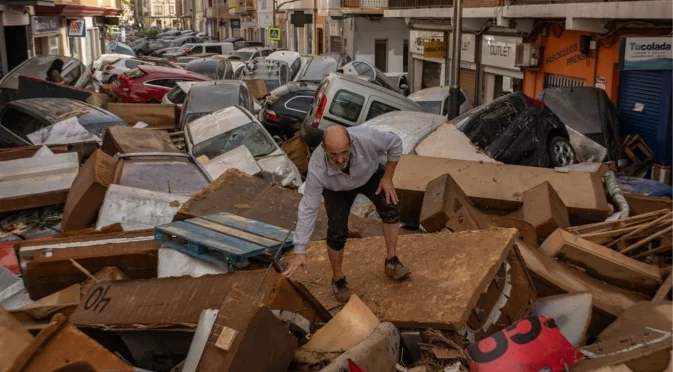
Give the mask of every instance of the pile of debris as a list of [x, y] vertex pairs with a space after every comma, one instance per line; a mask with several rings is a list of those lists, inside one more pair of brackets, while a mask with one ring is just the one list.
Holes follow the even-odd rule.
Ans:
[[413, 272], [404, 282], [391, 282], [380, 269], [386, 249], [378, 221], [351, 215], [343, 267], [355, 294], [345, 306], [337, 302], [331, 290], [331, 271], [326, 249], [327, 215], [321, 209], [307, 252], [309, 271], [289, 280], [279, 274], [282, 264], [275, 259], [291, 249], [293, 229], [301, 193], [267, 181], [261, 173], [249, 174], [234, 168], [220, 170], [216, 179], [194, 158], [181, 152], [165, 131], [114, 127], [107, 130], [100, 148], [83, 155], [76, 146], [44, 146], [0, 151], [0, 228], [0, 371], [369, 371], [670, 371], [673, 340], [671, 290], [672, 200], [613, 191], [610, 185], [610, 163], [546, 169], [485, 162], [403, 155], [394, 178], [405, 228], [398, 242], [398, 254]]

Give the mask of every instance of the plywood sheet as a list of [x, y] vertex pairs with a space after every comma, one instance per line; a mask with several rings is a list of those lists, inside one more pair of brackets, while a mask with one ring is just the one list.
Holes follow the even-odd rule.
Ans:
[[177, 153], [181, 152], [173, 143], [167, 132], [119, 126], [107, 128], [101, 149], [110, 156], [120, 153], [124, 154], [133, 153], [162, 152]]
[[[491, 282], [502, 261], [507, 255], [512, 247], [517, 235], [516, 229], [495, 228], [490, 230], [400, 236], [398, 242], [398, 255], [403, 263], [411, 269], [412, 275], [405, 281], [394, 281], [384, 275], [385, 244], [383, 238], [349, 239], [345, 247], [344, 270], [351, 288], [381, 320], [391, 322], [400, 327], [431, 327], [439, 329], [459, 329], [463, 327], [480, 296]], [[309, 274], [299, 273], [297, 277], [328, 310], [338, 307], [339, 303], [334, 299], [331, 287], [332, 274], [324, 242], [311, 242], [307, 251]]]
[[[600, 176], [594, 173], [578, 172], [561, 173], [550, 169], [501, 164], [495, 164], [408, 155], [403, 155], [395, 171], [394, 182], [403, 199], [409, 194], [414, 194], [423, 193], [430, 181], [445, 173], [449, 173], [472, 200], [480, 207], [503, 209], [516, 209], [521, 205], [523, 193], [545, 181], [549, 182], [556, 191], [572, 216], [592, 220], [603, 220], [610, 212]], [[414, 207], [405, 205], [406, 201], [402, 200], [402, 207]]]
[[108, 103], [107, 110], [123, 119], [127, 123], [131, 126], [135, 125], [139, 122], [143, 122], [149, 125], [147, 128], [152, 129], [162, 129], [167, 130], [176, 128], [177, 119], [179, 116], [176, 112], [176, 106], [172, 104], [145, 104], [123, 103]]

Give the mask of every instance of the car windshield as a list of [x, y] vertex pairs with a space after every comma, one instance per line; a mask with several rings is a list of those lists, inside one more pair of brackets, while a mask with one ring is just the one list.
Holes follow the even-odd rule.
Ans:
[[425, 109], [425, 111], [429, 113], [441, 115], [441, 111], [442, 101], [417, 101], [417, 103]]
[[67, 72], [71, 71], [74, 63], [78, 64], [82, 63], [71, 58], [54, 55], [41, 55], [30, 59], [24, 64], [9, 73], [3, 80], [0, 88], [18, 89], [18, 77], [21, 75], [45, 80], [47, 71], [53, 62], [59, 58], [65, 62], [62, 71]]
[[458, 129], [462, 131], [466, 130], [465, 129], [465, 124], [471, 121], [471, 120], [477, 113], [479, 109], [480, 108], [475, 108], [449, 121]]
[[199, 62], [189, 63], [186, 67], [187, 70], [206, 76], [212, 79], [217, 79], [217, 61], [197, 61]]
[[215, 158], [244, 144], [254, 157], [260, 157], [269, 155], [276, 150], [276, 145], [270, 137], [258, 123], [251, 122], [249, 123], [213, 137], [194, 146], [192, 150], [193, 155], [197, 158], [204, 155], [211, 159]]
[[215, 85], [208, 84], [203, 86], [195, 86], [191, 88], [189, 101], [185, 110], [189, 113], [210, 113], [238, 104], [239, 92], [239, 86], [232, 84], [223, 84]]
[[250, 59], [252, 57], [253, 53], [253, 52], [236, 51], [231, 54], [233, 56], [238, 56], [241, 60], [246, 61]]
[[326, 75], [337, 70], [338, 66], [337, 60], [330, 58], [313, 58], [308, 64], [302, 76], [298, 81], [318, 82], [322, 81]]

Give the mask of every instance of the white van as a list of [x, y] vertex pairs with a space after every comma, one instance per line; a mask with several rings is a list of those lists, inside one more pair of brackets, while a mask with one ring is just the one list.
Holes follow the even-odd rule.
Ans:
[[367, 81], [367, 77], [361, 77], [336, 73], [330, 73], [320, 84], [310, 111], [301, 127], [301, 135], [310, 147], [316, 147], [322, 141], [323, 131], [328, 127], [334, 125], [340, 125], [348, 127], [358, 125], [368, 120], [385, 113], [395, 111], [407, 111], [426, 112], [422, 106], [398, 93]]
[[217, 54], [224, 54], [234, 52], [234, 47], [233, 43], [221, 42], [213, 43], [207, 42], [205, 43], [197, 44], [193, 46], [190, 50], [189, 54], [195, 55], [202, 54], [210, 54], [212, 53]]

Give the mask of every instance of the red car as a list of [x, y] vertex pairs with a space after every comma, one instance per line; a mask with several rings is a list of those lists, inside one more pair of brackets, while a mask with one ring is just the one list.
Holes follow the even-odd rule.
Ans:
[[141, 65], [120, 75], [118, 79], [113, 83], [112, 92], [113, 96], [120, 101], [126, 103], [161, 103], [163, 96], [179, 82], [184, 81], [207, 81], [212, 79], [202, 75], [182, 69]]

